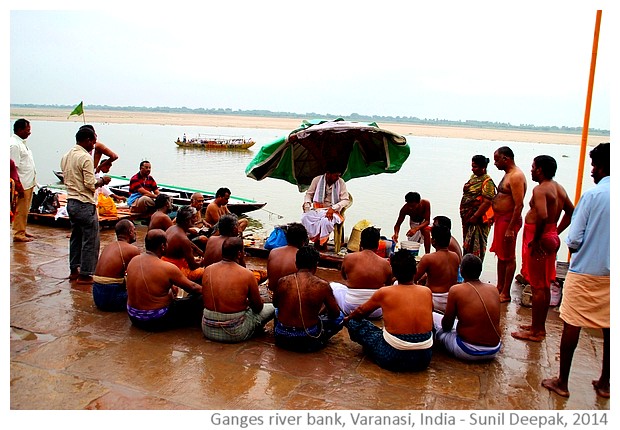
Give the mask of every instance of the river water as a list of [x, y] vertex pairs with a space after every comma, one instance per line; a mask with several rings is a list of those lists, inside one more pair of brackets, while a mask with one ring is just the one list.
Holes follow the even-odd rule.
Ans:
[[[261, 147], [286, 134], [289, 130], [191, 126], [94, 123], [99, 139], [120, 156], [114, 164], [110, 174], [131, 176], [136, 173], [142, 160], [149, 160], [152, 165], [152, 175], [158, 183], [195, 188], [214, 192], [220, 187], [228, 187], [237, 196], [267, 202], [265, 209], [249, 213], [251, 227], [258, 237], [266, 237], [275, 225], [299, 220], [303, 196], [294, 185], [275, 179], [256, 181], [245, 176], [245, 169]], [[531, 196], [531, 190], [535, 185], [529, 174], [534, 156], [545, 154], [553, 156], [559, 164], [555, 179], [565, 187], [570, 197], [574, 198], [579, 158], [579, 147], [575, 145], [537, 144], [532, 143], [406, 136], [411, 149], [411, 155], [399, 172], [349, 180], [347, 186], [354, 199], [354, 205], [347, 210], [345, 229], [347, 237], [356, 221], [367, 219], [380, 228], [383, 235], [391, 238], [394, 224], [407, 192], [416, 191], [431, 202], [432, 216], [445, 215], [452, 219], [452, 233], [458, 240], [462, 239], [459, 212], [462, 187], [470, 175], [471, 156], [481, 153], [491, 159], [488, 172], [497, 184], [503, 175], [492, 163], [493, 153], [499, 146], [507, 145], [514, 151], [516, 164], [525, 172], [528, 182], [528, 191], [526, 195], [526, 209]], [[75, 122], [31, 121], [32, 133], [28, 140], [34, 154], [39, 185], [58, 182], [52, 170], [59, 170], [60, 158], [75, 142], [74, 136], [80, 124]], [[255, 140], [256, 144], [248, 150], [207, 150], [196, 148], [180, 148], [173, 142], [185, 133], [190, 136], [200, 133], [227, 135], [241, 135]], [[583, 191], [593, 186], [588, 160], [583, 180]], [[488, 253], [485, 263], [484, 271], [494, 271], [495, 261], [494, 254]], [[564, 243], [558, 255], [559, 260], [566, 261], [567, 251]], [[517, 245], [520, 250], [520, 234]]]

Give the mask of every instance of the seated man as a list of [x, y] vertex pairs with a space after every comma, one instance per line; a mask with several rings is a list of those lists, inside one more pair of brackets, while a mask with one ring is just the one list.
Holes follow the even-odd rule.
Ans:
[[301, 218], [301, 222], [307, 230], [310, 240], [318, 247], [325, 249], [327, 241], [334, 228], [334, 224], [340, 224], [345, 220], [341, 213], [344, 208], [348, 207], [350, 201], [345, 181], [341, 177], [341, 169], [331, 162], [327, 166], [325, 174], [315, 177], [305, 194], [303, 208], [304, 212]]
[[[274, 291], [273, 303], [276, 308], [276, 317], [274, 325], [275, 346], [298, 352], [314, 352], [324, 347], [330, 338], [341, 330], [344, 315], [340, 311], [328, 282], [315, 275], [319, 259], [319, 252], [311, 246], [302, 246], [296, 254], [296, 265], [298, 272], [282, 277]], [[320, 313], [325, 306], [327, 316]]]
[[433, 294], [434, 311], [444, 312], [450, 287], [457, 283], [458, 270], [459, 266], [459, 257], [455, 252], [449, 251], [448, 247], [450, 242], [451, 235], [449, 230], [445, 227], [434, 225], [431, 230], [432, 237], [431, 241], [436, 251], [429, 254], [425, 254], [421, 259], [416, 273], [414, 277], [414, 282], [417, 283], [426, 274], [425, 285], [430, 288]]
[[[368, 355], [381, 367], [393, 371], [419, 371], [427, 368], [431, 360], [433, 340], [432, 332], [433, 326], [431, 291], [426, 287], [414, 284], [413, 279], [416, 269], [415, 256], [405, 250], [400, 250], [391, 257], [392, 270], [398, 282], [394, 285], [381, 288], [374, 293], [370, 299], [345, 318], [344, 323], [348, 330], [351, 340], [361, 344]], [[365, 318], [377, 308], [381, 308], [383, 313], [383, 330]]]
[[125, 311], [127, 308], [127, 292], [125, 282], [125, 277], [128, 263], [136, 256], [140, 255], [140, 250], [133, 244], [136, 240], [136, 231], [133, 222], [127, 219], [123, 219], [116, 223], [115, 229], [117, 241], [109, 244], [104, 248], [99, 257], [93, 277], [92, 293], [95, 304], [97, 308], [103, 311]]
[[197, 192], [191, 195], [190, 205], [196, 209], [196, 215], [192, 221], [192, 225], [189, 230], [188, 236], [197, 247], [203, 252], [204, 252], [208, 238], [213, 232], [212, 226], [204, 220], [202, 214], [204, 199], [203, 195], [199, 192]]
[[[175, 265], [161, 260], [161, 256], [165, 253], [167, 244], [165, 231], [156, 229], [148, 231], [145, 240], [146, 253], [134, 257], [128, 265], [127, 272], [127, 311], [132, 324], [139, 328], [150, 331], [158, 331], [186, 326], [199, 326], [203, 309], [202, 292], [202, 286], [187, 279]], [[190, 294], [188, 298], [175, 299], [172, 290], [173, 285], [181, 288]]]
[[176, 219], [176, 224], [166, 230], [167, 248], [161, 260], [175, 264], [186, 277], [195, 282], [201, 282], [204, 270], [201, 266], [201, 261], [195, 261], [193, 246], [187, 235], [192, 219], [195, 214], [195, 209], [190, 206], [183, 206], [178, 212]]
[[[96, 189], [95, 195], [95, 199], [97, 202], [99, 193], [111, 198], [117, 202], [123, 202], [127, 200], [127, 197], [117, 195], [112, 192], [107, 184], [105, 184], [100, 187]], [[109, 173], [112, 163], [108, 157], [98, 165], [95, 170], [95, 175], [96, 179], [102, 178]]]
[[267, 263], [268, 287], [270, 291], [274, 290], [280, 278], [287, 275], [295, 273], [297, 270], [295, 263], [297, 251], [303, 246], [308, 244], [308, 235], [304, 226], [299, 223], [291, 223], [287, 226], [286, 233], [287, 245], [279, 248], [272, 249], [269, 254]]
[[[360, 305], [364, 303], [381, 287], [391, 285], [393, 280], [392, 269], [387, 259], [379, 257], [376, 253], [379, 245], [380, 233], [378, 229], [371, 226], [361, 231], [360, 251], [348, 254], [344, 257], [341, 269], [341, 274], [347, 285], [335, 282], [329, 283], [332, 289], [337, 302], [344, 314], [348, 315]], [[372, 319], [381, 318], [382, 314], [381, 308], [378, 308], [368, 317]]]
[[[215, 235], [210, 237], [206, 245], [203, 257], [203, 261], [202, 265], [206, 267], [222, 259], [222, 246], [225, 240], [230, 237], [238, 237], [238, 230], [237, 228], [238, 224], [236, 215], [232, 214], [228, 214], [221, 217], [219, 221], [219, 235]], [[245, 262], [240, 262], [241, 266], [245, 266]]]
[[242, 238], [237, 237], [229, 237], [224, 242], [222, 248], [222, 260], [209, 266], [206, 270], [202, 281], [204, 307], [202, 322], [202, 331], [206, 338], [215, 341], [231, 343], [245, 341], [262, 329], [267, 322], [274, 318], [275, 309], [271, 303], [263, 304], [256, 279], [251, 271], [237, 263], [242, 259], [244, 251]]
[[[207, 207], [204, 220], [212, 226], [217, 227], [218, 222], [222, 216], [227, 215], [231, 213], [227, 206], [231, 193], [230, 189], [223, 187], [217, 190], [215, 198]], [[238, 234], [241, 234], [246, 228], [248, 224], [248, 219], [243, 218], [238, 220]]]
[[[448, 250], [454, 252], [458, 255], [459, 259], [459, 268], [457, 276], [457, 282], [459, 283], [464, 282], [460, 272], [460, 265], [463, 255], [463, 251], [461, 246], [456, 238], [452, 235], [449, 243]], [[451, 233], [451, 221], [449, 217], [443, 216], [437, 216], [433, 218], [433, 225], [438, 225], [446, 227]]]
[[145, 160], [140, 163], [140, 171], [130, 179], [130, 195], [126, 202], [131, 207], [131, 212], [148, 214], [153, 212], [156, 197], [160, 193], [156, 182], [150, 174], [151, 170], [151, 163]]
[[494, 359], [501, 347], [501, 337], [499, 332], [500, 312], [499, 292], [494, 285], [481, 282], [479, 278], [482, 268], [482, 262], [479, 257], [472, 254], [468, 254], [463, 257], [461, 265], [461, 271], [465, 281], [450, 288], [445, 314], [434, 313], [433, 318], [436, 331], [436, 341], [444, 346], [449, 353], [462, 360], [474, 361]]
[[154, 206], [155, 210], [150, 219], [148, 230], [156, 229], [160, 229], [165, 231], [174, 224], [172, 220], [169, 215], [172, 211], [173, 207], [172, 201], [169, 195], [164, 194], [160, 194], [155, 198], [155, 202]]
[[400, 227], [406, 216], [409, 216], [410, 226], [406, 234], [407, 240], [425, 244], [424, 245], [426, 255], [431, 251], [431, 240], [429, 227], [431, 212], [431, 206], [429, 201], [421, 198], [420, 194], [416, 192], [408, 192], [405, 196], [405, 203], [400, 210], [397, 220], [394, 226], [394, 234], [391, 238], [398, 244], [398, 239]]

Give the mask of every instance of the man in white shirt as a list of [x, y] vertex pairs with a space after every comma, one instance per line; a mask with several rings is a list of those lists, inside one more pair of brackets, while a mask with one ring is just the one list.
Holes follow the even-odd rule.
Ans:
[[27, 220], [32, 198], [34, 187], [36, 184], [36, 172], [35, 165], [31, 149], [27, 146], [26, 139], [31, 135], [31, 127], [29, 121], [23, 118], [15, 121], [13, 128], [14, 132], [11, 138], [10, 145], [10, 157], [14, 162], [18, 172], [19, 178], [24, 189], [23, 196], [18, 197], [16, 212], [13, 222], [13, 242], [29, 242], [34, 239], [34, 235], [26, 232]]

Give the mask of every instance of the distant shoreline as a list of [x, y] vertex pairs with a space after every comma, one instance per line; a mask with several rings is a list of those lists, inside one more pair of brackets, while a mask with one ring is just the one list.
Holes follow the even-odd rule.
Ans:
[[[298, 127], [302, 120], [298, 118], [276, 118], [253, 116], [220, 115], [121, 111], [90, 110], [86, 112], [86, 123], [149, 124], [248, 128], [291, 130]], [[581, 141], [581, 135], [530, 131], [508, 130], [461, 127], [437, 126], [395, 123], [379, 123], [380, 127], [407, 136], [455, 138], [484, 140], [580, 145]], [[10, 112], [11, 120], [24, 117], [29, 120], [44, 121], [56, 121], [82, 123], [82, 117], [74, 116], [67, 119], [69, 113], [66, 109], [43, 108], [11, 108]], [[587, 142], [591, 145], [609, 141], [610, 137], [590, 134]]]

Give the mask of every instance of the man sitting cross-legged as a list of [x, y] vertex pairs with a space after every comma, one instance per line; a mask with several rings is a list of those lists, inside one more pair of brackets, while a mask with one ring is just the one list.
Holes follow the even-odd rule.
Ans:
[[202, 322], [202, 330], [205, 337], [211, 340], [231, 343], [245, 341], [252, 336], [274, 317], [274, 306], [270, 303], [263, 304], [256, 279], [252, 272], [238, 264], [243, 255], [243, 240], [238, 237], [230, 237], [225, 240], [222, 247], [222, 260], [207, 267], [202, 282], [204, 308]]
[[433, 302], [435, 311], [444, 312], [447, 300], [448, 292], [451, 286], [457, 283], [458, 272], [460, 259], [456, 253], [449, 250], [449, 246], [451, 238], [451, 234], [449, 229], [443, 226], [435, 225], [431, 228], [431, 242], [436, 251], [429, 254], [425, 254], [421, 259], [413, 280], [416, 284], [426, 275], [424, 283], [433, 292]]
[[124, 218], [116, 224], [115, 229], [117, 240], [109, 244], [104, 248], [99, 257], [93, 277], [93, 283], [92, 290], [94, 302], [98, 309], [105, 311], [125, 311], [127, 307], [127, 292], [125, 282], [125, 277], [128, 264], [132, 259], [140, 254], [140, 250], [133, 244], [136, 240], [136, 231], [133, 222]]
[[197, 282], [201, 282], [204, 269], [201, 265], [201, 261], [196, 261], [194, 254], [194, 246], [186, 234], [191, 226], [192, 219], [195, 214], [195, 208], [188, 206], [184, 206], [178, 212], [176, 219], [176, 224], [166, 230], [166, 234], [168, 245], [162, 260], [175, 264], [182, 272], [186, 276], [192, 281]]
[[308, 244], [308, 234], [306, 228], [300, 223], [293, 222], [287, 226], [286, 233], [287, 245], [282, 247], [276, 248], [270, 251], [267, 263], [268, 287], [270, 291], [274, 290], [280, 278], [287, 275], [295, 273], [297, 270], [295, 263], [297, 251], [303, 246]]
[[[381, 257], [375, 253], [379, 246], [380, 233], [377, 228], [371, 226], [366, 228], [361, 232], [360, 251], [348, 254], [344, 257], [341, 269], [341, 275], [346, 281], [346, 285], [336, 282], [331, 282], [330, 284], [337, 302], [344, 313], [349, 314], [359, 306], [367, 301], [374, 293], [378, 289], [384, 286], [391, 285], [393, 280], [392, 269], [387, 259]], [[381, 318], [382, 312], [379, 307], [368, 317], [372, 319]]]
[[[297, 273], [281, 277], [274, 291], [273, 303], [276, 308], [276, 317], [274, 325], [275, 345], [285, 349], [301, 352], [314, 352], [324, 347], [330, 338], [341, 330], [344, 315], [340, 311], [328, 282], [315, 275], [319, 259], [319, 252], [314, 247], [304, 246], [297, 251], [296, 260]], [[326, 308], [326, 315], [321, 314], [322, 307]]]
[[[394, 371], [419, 371], [427, 368], [431, 360], [433, 340], [432, 333], [433, 324], [432, 315], [432, 297], [430, 289], [413, 283], [413, 278], [416, 271], [416, 257], [404, 249], [391, 256], [392, 271], [399, 284], [380, 288], [374, 293], [368, 301], [357, 308], [344, 320], [351, 339], [364, 347], [364, 351], [381, 367]], [[383, 313], [383, 330], [365, 318], [377, 308], [381, 308]]]
[[[158, 331], [186, 326], [199, 326], [203, 307], [201, 286], [189, 280], [175, 265], [161, 260], [161, 256], [165, 253], [167, 244], [165, 232], [158, 229], [148, 231], [145, 240], [146, 253], [134, 257], [128, 265], [127, 272], [127, 311], [132, 324], [142, 329], [150, 331]], [[185, 298], [175, 299], [172, 290], [174, 285], [191, 294]]]
[[463, 258], [461, 265], [461, 272], [465, 282], [451, 287], [449, 292], [445, 314], [434, 313], [433, 318], [436, 331], [436, 341], [444, 346], [449, 353], [462, 360], [474, 361], [494, 359], [501, 347], [501, 343], [499, 331], [500, 313], [500, 302], [498, 289], [493, 285], [481, 282], [479, 278], [482, 268], [482, 262], [479, 257], [472, 254], [466, 254]]
[[[206, 245], [203, 257], [203, 266], [207, 266], [221, 260], [222, 258], [222, 246], [225, 240], [230, 237], [238, 237], [238, 227], [237, 216], [233, 214], [228, 214], [222, 216], [219, 220], [218, 226], [219, 228], [219, 235], [214, 235], [210, 237]], [[239, 263], [243, 266], [246, 266], [243, 261]]]
[[172, 212], [173, 204], [170, 196], [162, 193], [159, 193], [155, 199], [155, 205], [154, 203], [155, 212], [151, 216], [149, 223], [148, 230], [156, 229], [160, 229], [165, 231], [169, 228], [174, 225], [172, 220], [169, 215], [170, 212]]

